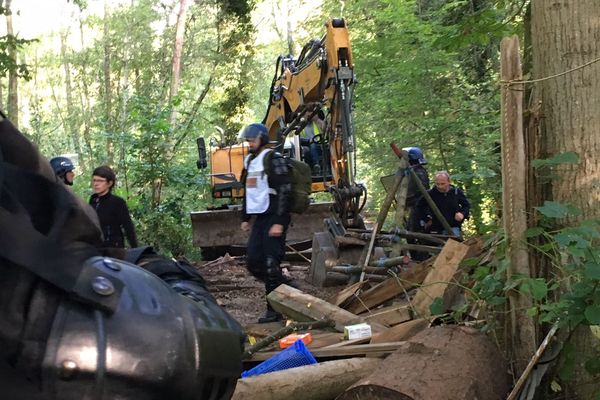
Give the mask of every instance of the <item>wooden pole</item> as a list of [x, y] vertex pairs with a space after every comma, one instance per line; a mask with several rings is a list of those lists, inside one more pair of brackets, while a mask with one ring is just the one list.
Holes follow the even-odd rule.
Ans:
[[[501, 92], [502, 164], [503, 223], [508, 245], [507, 252], [510, 262], [506, 273], [510, 276], [516, 274], [526, 277], [531, 277], [525, 234], [527, 227], [526, 204], [527, 183], [526, 178], [526, 149], [523, 131], [523, 84], [518, 83], [522, 78], [519, 44], [517, 36], [502, 39], [501, 46], [501, 74], [502, 88]], [[527, 316], [526, 312], [532, 305], [531, 299], [517, 290], [509, 292], [508, 296], [510, 307], [510, 337], [512, 341], [510, 352], [518, 374], [525, 370], [527, 362], [536, 349], [536, 332], [534, 323], [531, 317]]]

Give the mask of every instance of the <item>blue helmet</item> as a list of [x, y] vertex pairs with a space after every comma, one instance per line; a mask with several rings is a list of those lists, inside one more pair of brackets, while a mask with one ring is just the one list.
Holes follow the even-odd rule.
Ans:
[[259, 138], [261, 141], [261, 145], [267, 144], [269, 140], [268, 131], [267, 127], [263, 124], [259, 123], [252, 123], [242, 129], [241, 134], [245, 140]]
[[408, 156], [409, 162], [412, 165], [423, 165], [427, 164], [427, 160], [424, 158], [423, 151], [418, 147], [406, 147], [402, 149], [402, 150], [407, 152]]
[[60, 156], [59, 157], [55, 157], [50, 160], [50, 164], [53, 169], [55, 174], [60, 177], [64, 177], [67, 172], [74, 171], [75, 167], [73, 163], [69, 158]]

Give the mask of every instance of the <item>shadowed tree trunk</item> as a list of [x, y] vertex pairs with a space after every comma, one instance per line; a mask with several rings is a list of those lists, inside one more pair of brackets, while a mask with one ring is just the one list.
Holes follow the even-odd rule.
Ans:
[[[581, 220], [600, 217], [600, 107], [600, 62], [592, 62], [600, 58], [600, 9], [596, 0], [556, 1], [534, 0], [531, 4], [531, 16], [533, 67], [533, 79], [544, 79], [534, 85], [534, 105], [539, 104], [542, 118], [534, 148], [538, 150], [537, 158], [546, 158], [567, 152], [574, 152], [579, 156], [579, 162], [575, 164], [560, 164], [551, 169], [552, 178], [545, 189], [541, 184], [537, 190], [547, 190], [545, 199], [575, 206], [582, 212], [579, 217], [571, 217], [561, 222], [568, 226]], [[599, 389], [598, 380], [583, 371], [583, 361], [593, 355], [597, 341], [587, 326], [578, 328], [571, 339], [578, 353], [575, 377], [567, 392], [567, 399], [592, 399]]]

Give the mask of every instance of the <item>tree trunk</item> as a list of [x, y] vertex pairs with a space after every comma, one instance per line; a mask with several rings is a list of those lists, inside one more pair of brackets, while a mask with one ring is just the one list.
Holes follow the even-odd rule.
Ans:
[[358, 382], [336, 399], [341, 400], [367, 400], [386, 399], [409, 400], [431, 399], [440, 400], [504, 400], [509, 391], [506, 364], [500, 352], [489, 338], [475, 329], [450, 325], [426, 329], [408, 341], [409, 346], [405, 346], [390, 355], [368, 376]]
[[111, 102], [112, 98], [111, 83], [111, 55], [109, 29], [109, 11], [108, 0], [105, 0], [104, 7], [104, 21], [103, 25], [104, 29], [103, 45], [104, 55], [103, 63], [104, 81], [104, 129], [107, 134], [106, 151], [106, 157], [105, 162], [112, 165], [114, 158], [114, 146], [112, 138], [112, 106]]
[[75, 116], [74, 113], [75, 110], [72, 97], [71, 68], [67, 53], [67, 43], [66, 43], [68, 32], [63, 32], [60, 37], [61, 41], [61, 55], [65, 77], [65, 88], [66, 110], [66, 115], [64, 120], [65, 124], [64, 129], [71, 138], [72, 143], [74, 147], [73, 148], [78, 156], [79, 165], [84, 167], [85, 163], [80, 143], [77, 125], [74, 121]]
[[[187, 0], [179, 0], [179, 6], [180, 6], [177, 18], [175, 38], [173, 52], [171, 73], [172, 72], [169, 98], [170, 102], [176, 96], [177, 96], [180, 84], [181, 64], [182, 49], [183, 49], [187, 8]], [[170, 121], [173, 130], [173, 128], [177, 118], [177, 109], [175, 105], [172, 105], [172, 109]], [[170, 144], [172, 144], [173, 138], [170, 138]]]
[[565, 152], [576, 152], [581, 160], [578, 164], [562, 164], [554, 167], [551, 192], [552, 200], [573, 205], [582, 211], [581, 219], [596, 217], [600, 215], [598, 204], [600, 200], [600, 118], [600, 68], [597, 63], [570, 71], [600, 57], [600, 9], [596, 0], [552, 1], [537, 0], [532, 2], [533, 77], [537, 79], [548, 77], [568, 71], [568, 73], [539, 82], [535, 87], [537, 98], [541, 101], [543, 118], [540, 144], [541, 155], [553, 156]]
[[[8, 98], [7, 113], [9, 118], [14, 126], [17, 128], [19, 127], [18, 114], [18, 78], [16, 68], [9, 68], [9, 75]], [[6, 17], [7, 36], [14, 37], [11, 4], [12, 0], [6, 0], [4, 5]], [[15, 67], [17, 64], [17, 53], [15, 45], [9, 45], [7, 50], [8, 56], [14, 63]]]
[[[533, 69], [532, 79], [542, 79], [534, 85], [535, 104], [540, 104], [542, 117], [536, 143], [539, 153], [537, 158], [547, 158], [566, 152], [575, 152], [579, 157], [578, 164], [560, 164], [547, 171], [553, 178], [548, 184], [546, 200], [572, 205], [581, 210], [581, 215], [568, 217], [561, 223], [569, 225], [585, 219], [600, 217], [600, 156], [600, 96], [600, 64], [591, 62], [600, 58], [600, 9], [596, 0], [579, 0], [575, 1], [557, 0], [550, 2], [543, 0], [533, 0], [532, 4], [531, 23], [532, 35]], [[598, 390], [598, 383], [583, 371], [583, 362], [595, 354], [593, 349], [597, 342], [588, 327], [580, 327], [572, 338], [577, 354], [574, 359], [579, 360], [574, 380], [567, 390], [566, 398], [591, 399]]]
[[[518, 274], [525, 277], [532, 277], [530, 269], [525, 234], [527, 227], [526, 202], [527, 176], [522, 172], [526, 170], [526, 157], [527, 153], [523, 132], [523, 84], [505, 84], [502, 88], [502, 155], [503, 223], [507, 244], [507, 255], [510, 261], [507, 271], [509, 277]], [[527, 311], [532, 305], [531, 298], [518, 291], [510, 291], [508, 295], [510, 307], [510, 336], [509, 357], [515, 364], [516, 375], [520, 375], [525, 369], [529, 360], [537, 348], [535, 326], [531, 317], [527, 315]], [[503, 82], [522, 80], [519, 42], [517, 36], [502, 39], [501, 48], [501, 78]]]

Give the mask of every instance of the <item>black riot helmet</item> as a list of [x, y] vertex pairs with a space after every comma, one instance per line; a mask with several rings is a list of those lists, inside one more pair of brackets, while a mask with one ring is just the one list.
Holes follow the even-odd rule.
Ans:
[[73, 185], [72, 181], [68, 181], [65, 176], [69, 172], [73, 171], [76, 168], [70, 158], [60, 156], [59, 157], [55, 157], [50, 160], [50, 164], [53, 169], [55, 174], [60, 178], [68, 185]]
[[261, 141], [261, 147], [267, 144], [269, 140], [268, 131], [267, 127], [263, 124], [259, 123], [253, 123], [243, 128], [241, 133], [244, 140], [254, 139], [259, 138]]
[[418, 147], [406, 147], [402, 149], [402, 150], [407, 152], [409, 160], [410, 165], [423, 165], [427, 164], [427, 160], [424, 158], [423, 151]]

